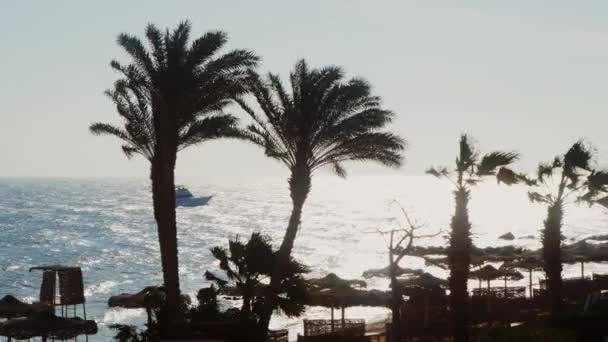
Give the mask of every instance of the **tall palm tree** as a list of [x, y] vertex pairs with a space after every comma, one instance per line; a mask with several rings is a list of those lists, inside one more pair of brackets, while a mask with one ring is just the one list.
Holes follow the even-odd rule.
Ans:
[[366, 81], [357, 78], [345, 81], [342, 69], [335, 66], [310, 69], [305, 61], [301, 59], [290, 74], [291, 90], [286, 89], [277, 75], [271, 73], [265, 79], [255, 73], [250, 73], [247, 84], [261, 111], [256, 111], [241, 98], [237, 100], [246, 113], [254, 120], [247, 128], [248, 138], [251, 142], [264, 148], [266, 155], [283, 163], [291, 171], [288, 182], [292, 203], [292, 211], [278, 255], [260, 322], [261, 331], [266, 332], [281, 280], [289, 260], [300, 223], [304, 203], [311, 189], [311, 179], [314, 171], [324, 166], [331, 166], [337, 175], [344, 177], [346, 172], [342, 164], [347, 161], [374, 161], [390, 167], [400, 167], [402, 158], [401, 154], [405, 144], [401, 138], [381, 130], [392, 120], [393, 113], [380, 107], [380, 97], [370, 95], [370, 86]]
[[581, 141], [574, 143], [564, 155], [558, 156], [550, 163], [541, 163], [538, 168], [535, 183], [529, 193], [529, 199], [533, 202], [543, 203], [547, 205], [547, 217], [544, 222], [544, 228], [542, 232], [542, 247], [543, 266], [547, 279], [547, 287], [551, 300], [551, 310], [554, 315], [560, 312], [562, 301], [562, 263], [561, 248], [562, 234], [561, 230], [563, 222], [564, 206], [569, 199], [587, 203], [591, 205], [598, 204], [608, 207], [608, 172], [595, 170], [592, 166], [594, 156], [592, 150]]
[[471, 260], [472, 243], [471, 236], [471, 223], [469, 218], [468, 209], [471, 189], [477, 184], [489, 177], [495, 177], [499, 183], [513, 184], [526, 179], [523, 175], [517, 174], [508, 167], [518, 159], [518, 153], [496, 151], [483, 155], [481, 158], [467, 135], [461, 135], [459, 149], [459, 155], [456, 160], [456, 167], [453, 172], [446, 167], [432, 167], [426, 172], [436, 177], [448, 179], [455, 186], [455, 212], [452, 218], [448, 252], [448, 262], [450, 270], [449, 282], [453, 332], [454, 341], [459, 342], [468, 341], [469, 334], [468, 327], [468, 294], [467, 283]]
[[150, 161], [154, 214], [157, 224], [164, 282], [167, 293], [167, 307], [170, 317], [177, 317], [179, 286], [174, 183], [174, 172], [178, 151], [194, 144], [213, 139], [239, 135], [235, 127], [236, 119], [222, 111], [231, 99], [244, 93], [246, 89], [241, 85], [248, 69], [256, 65], [258, 59], [252, 52], [244, 50], [234, 50], [218, 56], [219, 51], [227, 41], [227, 35], [221, 31], [207, 33], [189, 44], [190, 25], [187, 21], [179, 24], [171, 33], [168, 29], [163, 33], [153, 25], [147, 25], [146, 32], [149, 48], [138, 38], [124, 33], [118, 36], [118, 43], [131, 57], [129, 64], [124, 65], [114, 60], [110, 64], [121, 76], [106, 93], [114, 103], [117, 111], [124, 121], [123, 128], [103, 123], [95, 123], [90, 126], [91, 133], [114, 135], [123, 141], [122, 151], [129, 157], [139, 153]]

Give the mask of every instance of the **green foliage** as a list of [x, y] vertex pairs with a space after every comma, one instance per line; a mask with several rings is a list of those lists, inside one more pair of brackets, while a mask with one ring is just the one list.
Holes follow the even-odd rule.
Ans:
[[537, 177], [531, 184], [531, 189], [528, 194], [530, 201], [546, 204], [548, 209], [541, 237], [543, 246], [542, 253], [544, 263], [543, 267], [547, 276], [547, 288], [551, 298], [553, 315], [557, 315], [560, 311], [561, 304], [562, 270], [561, 249], [562, 235], [561, 231], [564, 212], [564, 206], [570, 198], [574, 198], [576, 202], [584, 202], [590, 205], [597, 204], [608, 207], [608, 172], [595, 170], [593, 166], [594, 162], [594, 153], [592, 149], [581, 141], [577, 141], [562, 155], [555, 157], [551, 163], [542, 163], [538, 166]]
[[357, 78], [345, 81], [342, 69], [334, 66], [310, 69], [305, 61], [301, 60], [296, 65], [290, 76], [291, 82], [290, 92], [284, 87], [278, 75], [270, 74], [265, 78], [253, 72], [249, 73], [246, 85], [256, 99], [262, 113], [256, 111], [242, 99], [236, 99], [243, 110], [253, 119], [253, 123], [247, 127], [247, 137], [251, 142], [264, 148], [266, 155], [281, 161], [291, 169], [304, 166], [312, 171], [324, 166], [329, 166], [340, 176], [345, 176], [346, 172], [342, 164], [346, 161], [374, 161], [390, 167], [397, 167], [401, 165], [401, 153], [405, 144], [401, 137], [381, 131], [393, 119], [393, 113], [380, 107], [380, 97], [370, 95], [371, 87], [367, 82]]
[[[207, 271], [205, 275], [207, 279], [214, 282], [223, 290], [231, 290], [227, 287], [232, 285], [236, 288], [236, 292], [243, 297], [243, 304], [241, 311], [244, 319], [257, 321], [263, 305], [265, 291], [268, 279], [273, 272], [276, 260], [276, 252], [273, 251], [269, 238], [258, 233], [253, 233], [247, 243], [243, 243], [237, 238], [229, 241], [229, 245], [227, 250], [221, 247], [214, 247], [211, 251], [213, 255], [219, 262], [219, 267], [226, 277]], [[287, 316], [298, 316], [302, 314], [305, 308], [303, 304], [308, 294], [307, 287], [302, 275], [310, 271], [306, 266], [290, 258], [280, 289], [279, 297], [275, 308], [282, 310]]]
[[454, 340], [458, 342], [468, 341], [468, 300], [467, 283], [473, 247], [471, 236], [471, 223], [469, 218], [468, 207], [471, 188], [489, 177], [495, 177], [498, 183], [503, 183], [510, 185], [522, 182], [529, 183], [533, 181], [522, 174], [518, 174], [508, 167], [519, 159], [519, 154], [511, 152], [494, 151], [479, 157], [479, 153], [468, 135], [462, 135], [459, 142], [459, 153], [456, 159], [454, 172], [450, 172], [447, 167], [430, 167], [426, 173], [439, 178], [445, 178], [451, 181], [455, 186], [455, 212], [451, 221], [451, 230], [449, 238], [448, 261], [450, 272], [449, 282], [453, 332]]
[[[439, 178], [445, 178], [449, 179], [455, 184], [466, 188], [476, 185], [483, 180], [485, 176], [494, 176], [499, 183], [504, 183], [508, 185], [516, 184], [522, 182], [527, 184], [534, 181], [523, 174], [515, 172], [508, 167], [519, 159], [519, 154], [512, 152], [494, 151], [486, 154], [479, 158], [479, 154], [468, 135], [464, 134], [460, 137], [459, 146], [459, 154], [456, 160], [456, 165], [454, 173], [450, 172], [448, 167], [443, 166], [427, 168], [426, 173]], [[451, 179], [454, 174], [456, 179]]]
[[246, 75], [245, 71], [257, 64], [258, 57], [248, 50], [234, 50], [218, 56], [219, 51], [227, 41], [227, 35], [222, 32], [209, 32], [189, 44], [190, 22], [182, 22], [175, 30], [162, 32], [151, 23], [146, 29], [148, 47], [138, 38], [124, 33], [118, 36], [118, 43], [131, 58], [130, 63], [125, 65], [115, 60], [109, 64], [121, 76], [105, 94], [111, 99], [124, 122], [123, 128], [103, 123], [95, 123], [90, 126], [91, 133], [113, 135], [123, 141], [122, 151], [129, 157], [139, 154], [152, 161], [159, 141], [175, 143], [179, 149], [208, 140], [224, 137], [239, 137], [239, 132], [235, 125], [237, 120], [232, 116], [221, 113], [234, 97], [243, 94], [246, 90], [242, 85]]

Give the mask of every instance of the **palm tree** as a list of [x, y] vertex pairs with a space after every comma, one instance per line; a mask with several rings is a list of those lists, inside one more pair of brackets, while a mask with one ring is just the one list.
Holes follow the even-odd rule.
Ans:
[[[253, 233], [248, 243], [243, 243], [237, 238], [229, 242], [229, 248], [215, 247], [210, 251], [219, 262], [220, 269], [224, 272], [227, 279], [208, 271], [205, 274], [206, 279], [215, 282], [221, 289], [225, 289], [228, 284], [233, 283], [242, 297], [242, 304], [240, 314], [241, 322], [245, 324], [252, 321], [257, 323], [262, 306], [264, 289], [268, 286], [265, 282], [271, 275], [274, 267], [275, 253], [272, 248], [269, 238], [258, 233]], [[287, 316], [300, 316], [304, 311], [308, 293], [307, 287], [302, 275], [309, 272], [309, 268], [291, 258], [280, 288], [281, 296], [275, 308], [281, 309]]]
[[450, 270], [449, 287], [454, 341], [459, 342], [468, 341], [469, 334], [468, 329], [468, 294], [467, 283], [471, 260], [472, 243], [471, 236], [471, 224], [468, 212], [468, 206], [471, 190], [474, 186], [490, 176], [495, 177], [499, 183], [513, 184], [527, 179], [522, 175], [517, 174], [507, 167], [518, 159], [518, 154], [513, 152], [505, 152], [497, 151], [486, 154], [481, 158], [467, 135], [461, 135], [459, 149], [459, 155], [456, 160], [456, 169], [452, 172], [446, 167], [432, 167], [426, 172], [436, 177], [448, 179], [455, 186], [455, 212], [452, 218], [448, 252], [448, 262]]
[[533, 189], [528, 193], [529, 199], [533, 202], [543, 203], [547, 205], [547, 217], [544, 222], [544, 227], [541, 238], [543, 246], [542, 250], [543, 266], [547, 279], [547, 288], [551, 301], [551, 310], [554, 315], [560, 312], [562, 300], [562, 280], [561, 276], [562, 268], [561, 246], [562, 236], [561, 230], [563, 222], [564, 206], [568, 199], [574, 199], [578, 202], [584, 202], [590, 205], [599, 204], [608, 207], [608, 172], [595, 170], [592, 166], [594, 156], [592, 150], [582, 142], [578, 141], [564, 155], [555, 157], [551, 163], [543, 163], [539, 165]]
[[238, 135], [235, 118], [222, 112], [225, 106], [230, 103], [232, 98], [245, 92], [242, 82], [246, 74], [245, 70], [255, 66], [258, 59], [251, 51], [236, 50], [220, 55], [216, 55], [228, 39], [224, 32], [209, 32], [189, 44], [190, 25], [187, 21], [179, 24], [171, 33], [168, 29], [164, 34], [151, 24], [146, 27], [146, 35], [150, 47], [146, 48], [139, 38], [123, 33], [118, 36], [118, 43], [131, 57], [130, 64], [124, 65], [114, 60], [110, 64], [121, 76], [106, 93], [114, 103], [117, 111], [124, 121], [124, 128], [102, 123], [95, 123], [90, 126], [91, 133], [114, 135], [123, 141], [122, 151], [129, 157], [139, 153], [150, 161], [154, 214], [157, 224], [164, 284], [167, 291], [167, 306], [169, 317], [177, 317], [179, 292], [178, 259], [175, 209], [174, 172], [178, 151], [194, 144], [213, 139]]
[[331, 166], [337, 175], [344, 177], [346, 172], [342, 164], [347, 161], [374, 161], [390, 167], [401, 166], [401, 152], [404, 148], [404, 141], [399, 137], [381, 130], [392, 120], [393, 113], [380, 107], [380, 97], [370, 95], [370, 84], [359, 78], [344, 81], [344, 73], [340, 67], [330, 66], [310, 70], [305, 60], [300, 60], [291, 74], [291, 89], [289, 93], [277, 75], [270, 73], [266, 79], [251, 71], [247, 84], [262, 111], [256, 111], [241, 98], [237, 100], [246, 113], [254, 120], [247, 128], [247, 137], [251, 142], [264, 148], [266, 155], [283, 163], [291, 171], [288, 181], [292, 203], [292, 213], [278, 255], [265, 303], [265, 309], [260, 322], [263, 333], [267, 330], [282, 276], [288, 263], [300, 223], [304, 203], [311, 189], [311, 179], [314, 171], [324, 166]]

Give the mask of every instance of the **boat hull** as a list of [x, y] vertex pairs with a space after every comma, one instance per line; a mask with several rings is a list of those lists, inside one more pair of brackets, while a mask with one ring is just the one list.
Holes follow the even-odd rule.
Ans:
[[202, 197], [198, 197], [178, 198], [176, 200], [176, 207], [191, 207], [202, 206], [207, 205], [210, 200], [213, 196], [206, 196]]

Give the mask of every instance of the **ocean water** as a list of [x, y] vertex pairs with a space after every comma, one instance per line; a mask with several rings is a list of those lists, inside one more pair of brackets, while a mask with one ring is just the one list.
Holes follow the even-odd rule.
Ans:
[[[0, 296], [11, 294], [27, 301], [35, 300], [39, 291], [40, 273], [28, 271], [29, 267], [46, 264], [80, 265], [84, 273], [88, 316], [97, 321], [100, 331], [90, 341], [109, 341], [113, 334], [107, 327], [113, 323], [142, 324], [146, 315], [140, 310], [107, 309], [107, 300], [111, 295], [139, 291], [143, 286], [161, 284], [160, 262], [155, 223], [153, 219], [149, 181], [141, 179], [29, 179], [4, 178], [0, 180]], [[312, 267], [311, 276], [320, 276], [332, 271], [345, 278], [359, 278], [364, 270], [386, 266], [386, 249], [384, 239], [375, 231], [398, 228], [404, 223], [396, 199], [427, 234], [440, 234], [418, 243], [443, 246], [453, 208], [452, 188], [449, 183], [425, 176], [365, 176], [342, 179], [335, 177], [316, 177], [313, 182], [313, 190], [305, 206], [303, 220], [294, 251], [295, 257]], [[275, 246], [279, 244], [291, 209], [286, 181], [281, 178], [261, 178], [237, 182], [226, 181], [210, 184], [203, 180], [186, 184], [195, 195], [214, 195], [208, 206], [177, 209], [181, 289], [194, 298], [198, 289], [209, 284], [204, 279], [204, 270], [216, 270], [217, 266], [209, 251], [212, 246], [226, 246], [229, 239], [238, 236], [245, 239], [256, 230], [272, 236]], [[546, 208], [528, 202], [525, 187], [504, 188], [491, 181], [478, 186], [472, 193], [470, 212], [476, 244], [482, 247], [512, 244], [533, 248], [539, 248], [539, 234]], [[595, 234], [605, 234], [608, 230], [608, 209], [573, 205], [566, 208], [564, 234], [569, 242]], [[387, 317], [387, 309], [355, 307], [346, 310], [347, 317], [377, 321]], [[289, 327], [293, 339], [302, 328], [300, 319], [290, 319], [278, 315], [273, 318], [272, 327]], [[329, 318], [329, 309], [309, 307], [305, 317]], [[594, 264], [585, 266], [587, 272], [608, 272], [608, 264]], [[386, 279], [374, 278], [368, 281], [369, 287], [383, 289], [387, 287]], [[400, 266], [418, 268], [425, 266], [420, 259], [408, 258]], [[581, 274], [579, 265], [565, 265], [565, 276]], [[511, 231], [517, 238], [513, 241], [498, 240], [498, 236]], [[439, 276], [446, 277], [448, 272], [431, 266], [428, 270]], [[534, 282], [543, 275], [534, 273]], [[520, 282], [527, 285], [527, 278]]]

